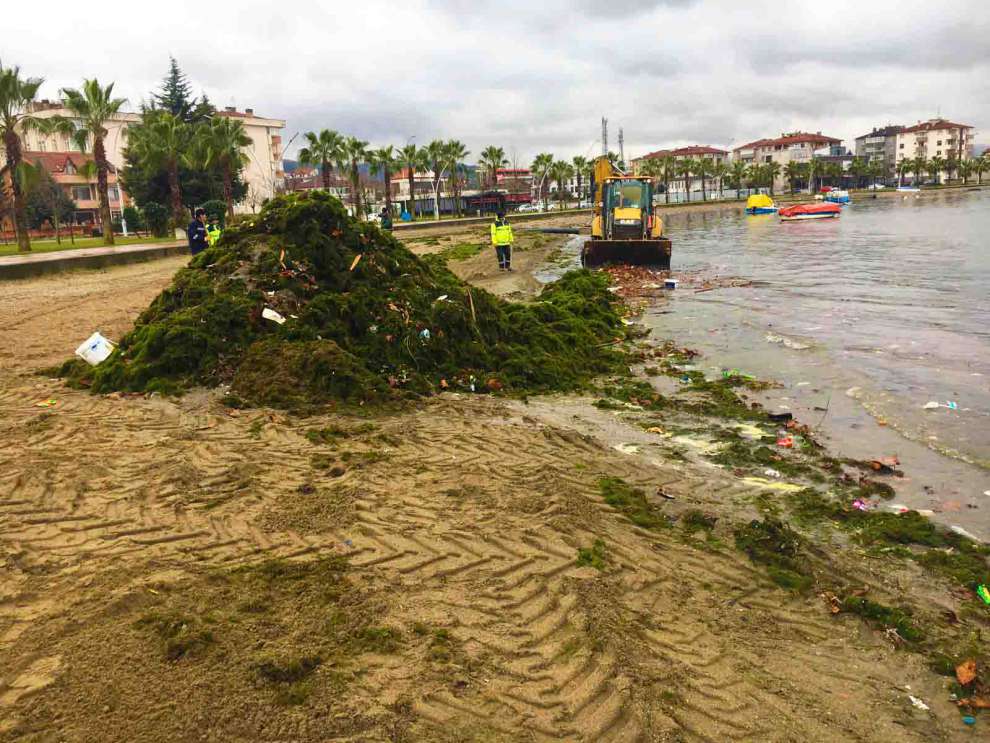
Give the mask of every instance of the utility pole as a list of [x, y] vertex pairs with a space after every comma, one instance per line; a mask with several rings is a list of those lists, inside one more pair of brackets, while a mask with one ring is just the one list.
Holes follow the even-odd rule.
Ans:
[[601, 121], [602, 133], [602, 156], [607, 157], [608, 153], [608, 121], [606, 117], [602, 117]]
[[624, 136], [622, 127], [620, 127], [618, 135], [619, 151], [619, 161], [622, 168], [625, 169], [624, 146]]

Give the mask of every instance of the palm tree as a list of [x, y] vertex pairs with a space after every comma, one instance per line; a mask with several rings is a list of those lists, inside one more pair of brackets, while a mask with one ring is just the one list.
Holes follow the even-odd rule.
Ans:
[[462, 142], [455, 140], [449, 140], [445, 146], [445, 153], [448, 165], [451, 175], [451, 189], [453, 193], [454, 202], [454, 206], [457, 216], [461, 216], [460, 181], [460, 175], [463, 165], [463, 161], [470, 153]]
[[883, 161], [875, 160], [867, 164], [866, 171], [866, 175], [870, 178], [872, 186], [876, 186], [878, 179], [883, 178], [886, 173], [886, 167]]
[[554, 161], [550, 168], [550, 176], [557, 184], [557, 191], [559, 210], [564, 210], [566, 192], [565, 185], [566, 181], [574, 176], [574, 169], [571, 164], [565, 161]]
[[730, 178], [735, 187], [737, 198], [742, 198], [739, 196], [739, 192], [743, 187], [743, 183], [748, 171], [746, 163], [740, 160], [736, 160], [731, 164], [729, 171]]
[[5, 68], [0, 62], [0, 136], [3, 140], [7, 163], [10, 170], [12, 211], [19, 253], [31, 251], [24, 190], [24, 167], [19, 129], [22, 133], [38, 127], [39, 120], [31, 114], [30, 109], [43, 82], [43, 78], [21, 78], [19, 67]]
[[791, 195], [795, 194], [795, 181], [801, 176], [802, 172], [801, 164], [796, 161], [789, 161], [784, 168], [784, 176], [789, 182]]
[[858, 188], [862, 185], [861, 181], [866, 172], [867, 164], [863, 158], [856, 156], [851, 160], [848, 172], [856, 179], [855, 187]]
[[750, 164], [746, 171], [746, 177], [749, 184], [749, 189], [747, 189], [747, 196], [754, 186], [758, 188], [763, 185], [763, 172], [762, 167], [759, 163], [755, 163]]
[[774, 185], [776, 178], [781, 174], [781, 166], [779, 162], [772, 161], [763, 165], [764, 176], [769, 184], [770, 196], [774, 196]]
[[720, 201], [723, 197], [723, 190], [724, 180], [729, 171], [729, 166], [724, 162], [721, 161], [714, 163], [711, 172], [712, 179], [717, 179], [718, 183], [718, 192]]
[[209, 120], [209, 126], [201, 130], [204, 153], [203, 161], [208, 167], [214, 165], [220, 170], [223, 186], [223, 193], [228, 219], [234, 216], [233, 184], [234, 178], [248, 163], [249, 159], [243, 149], [252, 145], [252, 140], [247, 134], [241, 120], [223, 116], [216, 116]]
[[920, 186], [922, 177], [925, 170], [927, 170], [928, 164], [926, 159], [921, 155], [919, 155], [911, 160], [912, 166], [912, 171], [914, 175], [914, 186]]
[[678, 162], [678, 174], [683, 177], [685, 185], [686, 201], [690, 203], [691, 175], [696, 172], [696, 165], [695, 161], [689, 158], [684, 158]]
[[338, 168], [343, 172], [347, 171], [350, 183], [351, 197], [355, 218], [360, 221], [363, 217], [362, 212], [360, 177], [359, 165], [367, 159], [367, 148], [368, 142], [349, 136], [344, 141], [337, 159]]
[[403, 147], [400, 152], [399, 161], [402, 166], [406, 169], [407, 173], [410, 199], [409, 208], [410, 216], [415, 219], [418, 215], [418, 210], [416, 206], [415, 183], [415, 177], [416, 171], [426, 167], [426, 157], [424, 151], [415, 145], [410, 143]]
[[707, 200], [706, 185], [706, 178], [711, 174], [712, 166], [712, 161], [704, 157], [699, 157], [695, 162], [695, 173], [701, 180], [702, 199], [703, 201]]
[[982, 185], [982, 175], [986, 170], [990, 170], [990, 156], [985, 154], [983, 157], [977, 158], [972, 161], [972, 166], [973, 172], [978, 176], [978, 185]]
[[945, 159], [937, 155], [930, 159], [926, 168], [935, 181], [936, 185], [940, 184], [940, 173], [945, 170], [947, 163]]
[[581, 200], [585, 198], [583, 187], [584, 181], [584, 176], [590, 173], [591, 164], [585, 157], [579, 156], [575, 156], [571, 162], [577, 182], [577, 186], [579, 205]]
[[65, 97], [65, 106], [79, 123], [74, 128], [73, 138], [81, 151], [85, 151], [88, 140], [92, 140], [94, 161], [96, 165], [100, 220], [104, 245], [114, 245], [114, 239], [108, 193], [108, 176], [110, 169], [110, 164], [106, 156], [105, 139], [107, 135], [106, 123], [115, 116], [126, 102], [125, 98], [114, 98], [112, 95], [114, 83], [102, 87], [97, 79], [85, 79], [80, 89], [63, 89], [62, 93]]
[[906, 174], [912, 170], [913, 164], [913, 160], [909, 158], [907, 159], [903, 159], [896, 164], [896, 169], [899, 179], [898, 186], [904, 186], [904, 181]]
[[382, 175], [385, 186], [385, 206], [386, 210], [390, 215], [392, 210], [391, 191], [391, 174], [397, 164], [397, 158], [394, 146], [389, 145], [374, 150], [368, 153], [368, 161], [370, 168], [370, 172], [375, 175]]
[[344, 143], [343, 137], [337, 132], [333, 130], [323, 129], [317, 134], [313, 132], [306, 132], [304, 136], [308, 144], [299, 151], [298, 158], [300, 164], [320, 168], [324, 190], [329, 191], [331, 186], [331, 172], [332, 164], [340, 160], [340, 156]]
[[441, 140], [433, 140], [426, 146], [425, 151], [429, 166], [432, 172], [432, 184], [434, 199], [434, 218], [440, 220], [439, 200], [440, 200], [442, 178], [447, 166], [446, 157], [446, 144]]
[[945, 168], [947, 175], [947, 181], [953, 180], [953, 174], [958, 175], [959, 163], [956, 158], [956, 155], [954, 151], [950, 151], [946, 160]]
[[665, 203], [669, 204], [670, 185], [677, 175], [677, 160], [672, 156], [667, 155], [660, 158], [658, 167], [660, 179], [664, 185], [665, 195]]
[[504, 149], [500, 147], [488, 146], [481, 153], [479, 162], [479, 166], [483, 173], [487, 174], [489, 187], [494, 189], [497, 184], [497, 171], [502, 168], [506, 167], [509, 163], [506, 157]]
[[130, 130], [128, 147], [148, 169], [165, 170], [167, 174], [174, 226], [180, 226], [185, 219], [178, 173], [180, 165], [192, 164], [189, 157], [190, 133], [190, 126], [180, 118], [164, 110], [148, 110], [142, 124]]
[[548, 196], [546, 180], [554, 161], [553, 155], [549, 153], [540, 153], [534, 159], [530, 169], [534, 180], [537, 184], [538, 192], [538, 198], [542, 197], [544, 205], [544, 211], [548, 211]]
[[972, 160], [963, 160], [958, 165], [958, 176], [962, 179], [963, 185], [966, 185], [970, 176], [974, 173], [973, 166], [974, 164]]

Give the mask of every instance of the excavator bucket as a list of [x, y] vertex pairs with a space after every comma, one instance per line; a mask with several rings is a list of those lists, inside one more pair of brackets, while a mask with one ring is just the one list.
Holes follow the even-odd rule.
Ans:
[[610, 264], [643, 265], [662, 270], [670, 270], [672, 245], [670, 239], [661, 237], [656, 239], [610, 240], [587, 240], [582, 251], [582, 265], [589, 268]]

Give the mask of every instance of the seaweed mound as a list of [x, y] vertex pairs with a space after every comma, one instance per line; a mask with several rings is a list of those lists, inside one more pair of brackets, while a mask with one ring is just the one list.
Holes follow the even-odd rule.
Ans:
[[457, 279], [440, 259], [419, 259], [388, 233], [349, 217], [338, 200], [321, 192], [275, 197], [254, 219], [228, 229], [219, 243], [196, 256], [146, 309], [112, 355], [96, 368], [74, 359], [60, 369], [70, 382], [98, 392], [127, 391], [178, 393], [192, 386], [230, 384], [233, 401], [293, 408], [337, 400], [370, 401], [406, 394], [427, 394], [443, 389], [530, 392], [576, 389], [598, 374], [617, 370], [624, 356], [607, 344], [625, 333], [605, 276], [582, 271], [571, 272], [545, 289], [533, 303], [509, 303]]

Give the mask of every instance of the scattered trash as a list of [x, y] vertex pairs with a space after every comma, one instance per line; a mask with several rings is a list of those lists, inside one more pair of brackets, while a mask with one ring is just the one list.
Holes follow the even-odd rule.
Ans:
[[35, 407], [48, 408], [55, 407], [58, 403], [57, 399], [52, 398], [35, 403]]
[[792, 420], [793, 416], [792, 412], [780, 412], [776, 413], [769, 413], [767, 417], [768, 417], [770, 421], [777, 422], [787, 422]]
[[777, 439], [776, 444], [781, 447], [786, 448], [793, 448], [794, 444], [794, 439], [789, 436], [785, 436]]
[[977, 665], [975, 659], [969, 659], [958, 665], [955, 669], [956, 678], [962, 686], [966, 686], [973, 682], [977, 676]]
[[425, 328], [419, 333], [420, 338], [424, 340], [430, 340], [431, 336], [429, 329]]
[[861, 499], [855, 499], [851, 505], [854, 508], [861, 511], [869, 511], [872, 507], [870, 503]]
[[275, 322], [280, 325], [284, 324], [286, 322], [286, 318], [276, 311], [270, 308], [265, 307], [262, 312], [262, 317]]
[[354, 270], [362, 258], [363, 254], [358, 253], [350, 265], [349, 271], [354, 271]]
[[841, 612], [841, 602], [837, 596], [829, 592], [825, 592], [820, 595], [826, 602], [832, 615], [837, 614]]
[[691, 383], [691, 379], [689, 375], [684, 375], [680, 377], [680, 382], [686, 384]]
[[962, 527], [955, 525], [950, 526], [950, 531], [965, 537], [973, 541], [978, 543], [980, 540], [975, 536], [967, 531]]
[[888, 504], [888, 508], [897, 513], [906, 513], [911, 510], [906, 506], [902, 504]]
[[660, 434], [664, 434], [665, 432], [663, 428], [656, 426], [650, 427], [645, 430], [650, 433]]
[[772, 468], [767, 468], [769, 469], [764, 470], [764, 475], [777, 479], [782, 477], [782, 473]]
[[975, 717], [971, 716], [963, 716], [962, 719], [963, 723], [967, 725], [975, 725], [976, 721]]
[[922, 407], [926, 410], [931, 410], [938, 409], [941, 405], [936, 401], [929, 401]]
[[635, 454], [639, 452], [639, 447], [633, 444], [627, 444], [621, 443], [613, 446], [612, 448], [619, 452], [627, 455], [631, 455]]
[[945, 407], [952, 410], [957, 410], [958, 408], [958, 404], [954, 401], [948, 401], [945, 403]]
[[807, 350], [811, 346], [786, 337], [772, 333], [768, 333], [765, 337], [767, 342], [784, 345], [784, 346], [793, 350]]
[[673, 290], [677, 288], [678, 283], [678, 279], [672, 278], [668, 278], [664, 280], [664, 288], [666, 289]]
[[656, 494], [661, 497], [667, 500], [675, 500], [675, 496], [671, 494], [666, 492], [664, 488], [661, 486], [657, 488]]
[[929, 711], [930, 707], [920, 699], [909, 694], [909, 698], [913, 706], [918, 709], [924, 711]]
[[977, 587], [976, 594], [985, 604], [990, 605], [990, 590], [985, 584], [981, 584]]
[[448, 294], [444, 294], [440, 296], [434, 301], [438, 302], [445, 301], [448, 299]]
[[115, 347], [114, 343], [103, 336], [98, 331], [95, 332], [75, 350], [75, 354], [80, 357], [92, 366], [96, 366], [109, 357], [112, 353]]

